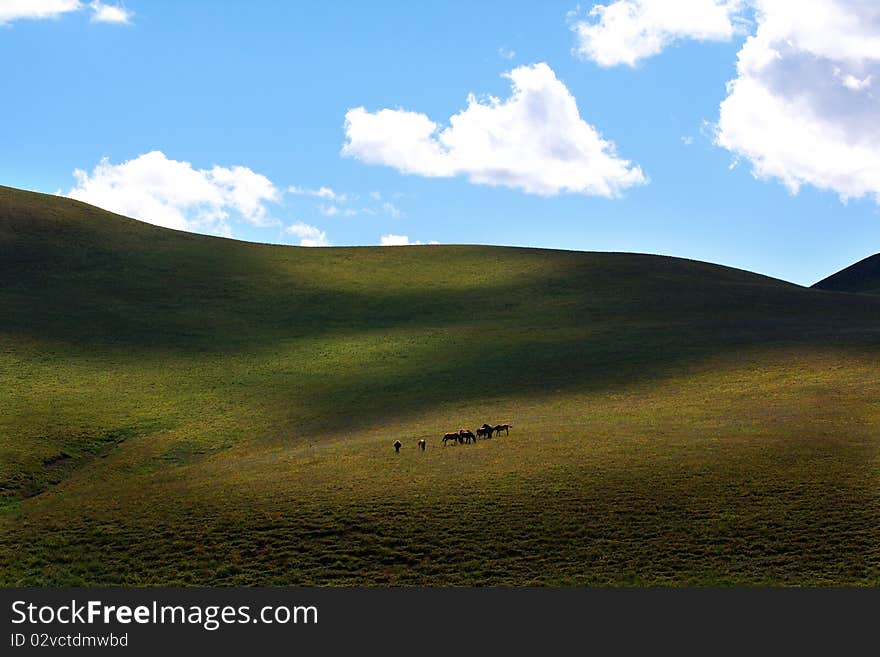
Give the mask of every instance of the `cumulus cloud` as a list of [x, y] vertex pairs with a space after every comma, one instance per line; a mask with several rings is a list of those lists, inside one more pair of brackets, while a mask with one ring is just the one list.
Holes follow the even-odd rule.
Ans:
[[423, 114], [399, 109], [370, 112], [362, 107], [351, 109], [346, 114], [343, 154], [370, 163], [394, 167], [403, 173], [432, 177], [466, 176], [473, 183], [516, 188], [531, 193], [549, 196], [564, 192], [614, 197], [630, 186], [646, 183], [646, 179], [639, 167], [617, 156], [614, 144], [603, 139], [595, 128], [581, 118], [575, 98], [546, 63], [517, 67], [506, 74], [512, 85], [512, 95], [504, 100], [492, 97], [481, 100], [470, 94], [466, 108], [450, 118], [448, 127], [443, 128]]
[[802, 0], [793, 3], [776, 0], [679, 0], [676, 4], [659, 0], [618, 0], [593, 7], [586, 21], [570, 16], [572, 28], [578, 35], [578, 53], [605, 66], [620, 64], [634, 65], [640, 60], [658, 53], [677, 39], [726, 40], [743, 29], [747, 9], [754, 9], [755, 22], [737, 57], [737, 77], [727, 84], [727, 98], [720, 104], [718, 122], [712, 125], [714, 142], [732, 153], [731, 169], [748, 161], [756, 178], [781, 180], [794, 194], [805, 184], [836, 192], [843, 200], [873, 195], [880, 204], [880, 96], [877, 82], [880, 78], [880, 5], [874, 0]]
[[91, 173], [80, 169], [73, 171], [77, 184], [65, 196], [150, 223], [176, 229], [230, 236], [231, 230], [230, 221], [240, 220], [259, 227], [278, 223], [269, 217], [266, 203], [279, 200], [279, 192], [269, 179], [243, 166], [223, 167], [215, 166], [210, 169], [196, 169], [188, 162], [169, 159], [162, 151], [152, 151], [120, 164], [114, 164], [104, 157]]
[[40, 19], [55, 18], [67, 13], [80, 10], [82, 6], [79, 0], [3, 0], [0, 4], [0, 25], [22, 19]]
[[687, 39], [705, 41], [728, 41], [740, 30], [744, 21], [741, 11], [747, 6], [744, 0], [617, 0], [606, 5], [596, 4], [584, 19], [576, 11], [569, 14], [569, 24], [576, 37], [575, 51], [580, 57], [591, 60], [604, 67], [622, 65], [635, 66], [640, 60], [656, 55], [676, 41]]
[[[380, 237], [380, 246], [395, 246], [418, 245], [423, 243], [419, 241], [410, 241], [407, 235], [403, 235], [388, 234]], [[432, 241], [427, 244], [435, 245], [440, 243]]]
[[409, 237], [405, 235], [388, 234], [381, 236], [380, 246], [397, 246], [410, 245]]
[[721, 103], [715, 141], [739, 159], [750, 161], [756, 178], [779, 178], [794, 194], [804, 183], [836, 192], [844, 199], [873, 195], [880, 204], [880, 98], [876, 82], [880, 77], [880, 4], [873, 0], [803, 0], [793, 3], [756, 0], [757, 28], [738, 53], [737, 77], [727, 85], [728, 97]]
[[314, 226], [306, 224], [302, 222], [299, 222], [286, 227], [285, 232], [300, 240], [300, 246], [315, 247], [330, 246], [330, 243], [325, 232]]
[[91, 19], [94, 22], [125, 24], [129, 24], [134, 13], [121, 5], [110, 5], [96, 0], [90, 3], [90, 7], [93, 13]]

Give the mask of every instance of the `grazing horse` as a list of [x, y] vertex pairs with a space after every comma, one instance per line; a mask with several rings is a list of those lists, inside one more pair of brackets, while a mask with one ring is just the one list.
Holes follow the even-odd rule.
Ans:
[[491, 439], [495, 428], [485, 423], [477, 430], [476, 435], [479, 436], [484, 436], [488, 439]]
[[505, 435], [509, 435], [509, 428], [513, 425], [505, 424], [500, 424], [493, 427], [494, 432], [500, 434], [501, 430], [505, 432]]
[[426, 440], [424, 439], [419, 439], [417, 445], [418, 443], [418, 448], [423, 451], [426, 449]]
[[473, 432], [468, 429], [460, 429], [459, 434], [459, 441], [464, 442], [468, 444], [473, 441], [475, 443], [477, 439]]
[[451, 432], [445, 434], [442, 440], [444, 447], [448, 441], [454, 441], [452, 442], [462, 443], [463, 439], [458, 432]]
[[393, 444], [396, 453], [399, 453], [402, 444], [400, 440], [395, 440]]

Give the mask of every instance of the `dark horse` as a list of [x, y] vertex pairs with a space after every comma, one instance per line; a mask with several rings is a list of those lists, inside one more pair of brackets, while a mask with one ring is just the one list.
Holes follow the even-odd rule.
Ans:
[[513, 425], [505, 424], [500, 424], [493, 427], [494, 432], [500, 434], [501, 430], [505, 432], [505, 435], [509, 435], [509, 428]]
[[463, 439], [459, 432], [451, 432], [445, 434], [442, 440], [444, 447], [448, 441], [458, 442], [459, 443], [463, 443]]
[[476, 431], [477, 438], [478, 437], [482, 436], [488, 439], [492, 439], [492, 435], [495, 430], [493, 427], [485, 423]]
[[477, 439], [473, 432], [468, 429], [460, 429], [459, 434], [459, 441], [469, 444], [471, 442], [475, 443]]

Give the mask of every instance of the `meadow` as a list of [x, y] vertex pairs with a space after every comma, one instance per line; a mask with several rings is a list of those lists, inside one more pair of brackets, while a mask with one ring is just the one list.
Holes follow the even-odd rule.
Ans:
[[[456, 585], [880, 585], [880, 295], [802, 287], [742, 270], [661, 256], [470, 246], [308, 248], [262, 245], [177, 232], [134, 221], [72, 200], [0, 187], [0, 585], [19, 585]], [[510, 435], [463, 446], [440, 446], [444, 432], [485, 423], [512, 423]]]

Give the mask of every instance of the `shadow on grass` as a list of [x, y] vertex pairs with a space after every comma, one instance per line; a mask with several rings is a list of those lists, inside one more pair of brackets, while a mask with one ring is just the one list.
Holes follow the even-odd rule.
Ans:
[[[740, 352], [755, 346], [783, 351], [787, 349], [825, 351], [832, 349], [861, 354], [875, 354], [880, 343], [880, 330], [873, 326], [842, 338], [831, 332], [808, 331], [799, 326], [798, 337], [793, 338], [791, 327], [772, 322], [764, 325], [734, 323], [670, 328], [635, 327], [585, 335], [528, 334], [493, 336], [482, 339], [429, 342], [417, 352], [407, 346], [404, 359], [396, 359], [392, 351], [353, 371], [327, 373], [317, 385], [297, 388], [298, 402], [315, 421], [304, 420], [292, 427], [279, 415], [276, 425], [283, 428], [278, 436], [346, 434], [406, 416], [418, 416], [430, 409], [445, 406], [470, 406], [494, 399], [563, 396], [573, 392], [585, 394], [619, 390], [686, 375], [715, 357]], [[289, 373], [269, 373], [262, 379], [267, 391], [272, 390], [280, 410], [286, 407], [284, 396]]]

